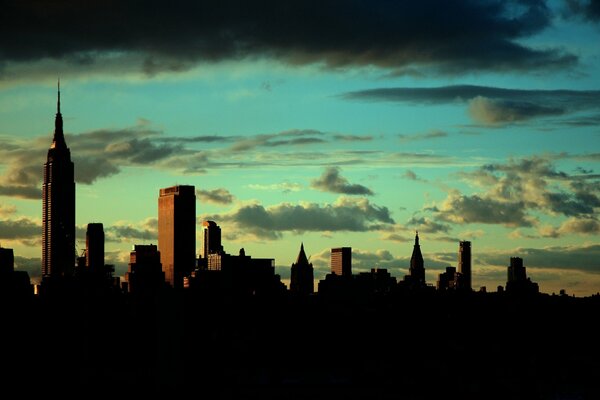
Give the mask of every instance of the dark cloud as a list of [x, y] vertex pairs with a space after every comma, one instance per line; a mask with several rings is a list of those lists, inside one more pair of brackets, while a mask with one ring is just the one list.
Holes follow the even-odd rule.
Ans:
[[384, 225], [393, 224], [394, 222], [387, 207], [378, 206], [363, 198], [358, 199], [342, 197], [332, 204], [303, 203], [297, 204], [283, 203], [267, 207], [257, 204], [244, 205], [228, 213], [202, 216], [201, 220], [215, 220], [221, 225], [224, 232], [229, 231], [247, 232], [257, 237], [268, 239], [277, 239], [281, 237], [282, 232], [293, 232], [297, 233], [309, 231], [317, 232], [336, 231], [346, 231], [361, 232], [381, 229]]
[[230, 204], [234, 201], [234, 197], [226, 188], [217, 188], [219, 189], [207, 190], [202, 190], [200, 189], [196, 190], [196, 194], [202, 202], [206, 202], [218, 204]]
[[550, 107], [533, 103], [490, 99], [485, 97], [477, 96], [469, 102], [469, 113], [474, 121], [487, 125], [495, 125], [523, 121], [539, 117], [564, 114], [566, 110], [560, 107]]
[[319, 178], [312, 180], [311, 187], [326, 192], [339, 193], [351, 195], [373, 195], [374, 193], [368, 188], [362, 185], [349, 183], [347, 179], [340, 175], [340, 169], [335, 167], [328, 167]]
[[[3, 6], [3, 15], [7, 16], [0, 25], [0, 57], [5, 63], [4, 76], [42, 75], [50, 65], [61, 70], [118, 72], [137, 70], [150, 75], [163, 71], [174, 72], [184, 71], [199, 63], [266, 57], [297, 65], [317, 63], [333, 69], [355, 66], [374, 66], [390, 70], [397, 74], [423, 72], [459, 74], [471, 71], [511, 71], [549, 70], [572, 67], [577, 61], [577, 57], [560, 49], [537, 48], [524, 44], [526, 39], [550, 26], [553, 15], [543, 1], [458, 1], [428, 0], [413, 2], [323, 0], [317, 4], [300, 0], [247, 2], [234, 0], [192, 2], [177, 0], [169, 2], [150, 0], [143, 3], [129, 0], [117, 2], [91, 1], [82, 3], [54, 2], [50, 8], [45, 3], [28, 1], [10, 2]], [[28, 68], [22, 68], [23, 63], [38, 63]]]
[[[344, 99], [353, 100], [402, 102], [420, 104], [441, 104], [454, 103], [461, 104], [468, 103], [470, 116], [477, 122], [487, 124], [499, 124], [524, 121], [539, 117], [558, 116], [585, 110], [600, 110], [600, 90], [541, 90], [509, 89], [493, 87], [466, 85], [455, 85], [429, 88], [389, 88], [371, 89], [345, 93], [341, 95]], [[579, 116], [568, 121], [573, 125], [584, 125], [594, 121], [592, 116]]]
[[21, 219], [9, 220], [0, 220], [0, 239], [16, 240], [29, 239], [36, 239], [40, 237], [42, 232], [42, 225], [27, 218], [19, 218]]
[[183, 137], [172, 137], [166, 138], [160, 141], [172, 143], [222, 143], [231, 142], [237, 139], [239, 137], [230, 136], [206, 135], [199, 135], [201, 136]]
[[326, 142], [325, 140], [319, 136], [325, 135], [325, 133], [317, 130], [309, 129], [301, 130], [295, 129], [271, 134], [263, 134], [241, 138], [234, 143], [230, 149], [235, 152], [246, 151], [259, 147], [271, 147], [286, 146], [303, 145]]
[[409, 142], [421, 140], [434, 139], [440, 138], [449, 136], [446, 132], [435, 130], [434, 131], [423, 133], [415, 134], [411, 135], [399, 134], [400, 141], [404, 143]]
[[515, 256], [523, 258], [524, 264], [528, 269], [528, 273], [533, 272], [528, 268], [542, 268], [570, 270], [577, 270], [596, 274], [600, 274], [600, 245], [596, 244], [591, 245], [577, 246], [559, 246], [543, 248], [521, 248], [515, 249], [509, 252], [487, 253], [478, 254], [477, 257], [481, 262], [494, 265], [503, 265], [508, 266], [510, 257]]
[[549, 103], [553, 105], [558, 104], [565, 106], [572, 105], [594, 107], [600, 107], [600, 90], [550, 90], [528, 89], [509, 89], [496, 87], [469, 85], [453, 85], [437, 87], [391, 88], [379, 88], [343, 93], [342, 97], [349, 100], [364, 100], [414, 103], [419, 104], [444, 104], [457, 102], [462, 103], [467, 102], [478, 97], [507, 101], [520, 101], [538, 104]]
[[109, 161], [101, 158], [77, 157], [71, 157], [76, 167], [74, 170], [76, 183], [91, 184], [97, 179], [111, 176], [120, 172], [120, 168]]
[[373, 140], [373, 136], [369, 135], [360, 135], [336, 134], [332, 136], [335, 140], [349, 142], [354, 142], [371, 141]]
[[156, 241], [158, 237], [158, 220], [155, 218], [148, 218], [138, 223], [132, 223], [122, 222], [104, 228], [105, 231], [106, 241], [121, 243], [122, 242], [133, 242], [137, 240], [148, 241]]
[[407, 221], [406, 225], [409, 226], [415, 227], [417, 231], [428, 233], [447, 233], [452, 229], [449, 225], [436, 222], [428, 218], [420, 217], [413, 217]]
[[440, 220], [461, 224], [473, 223], [494, 224], [501, 224], [506, 226], [519, 227], [530, 227], [534, 225], [534, 220], [528, 216], [523, 202], [503, 202], [490, 198], [482, 197], [478, 195], [462, 195], [456, 192], [449, 195], [443, 203], [436, 215]]
[[402, 178], [408, 179], [410, 180], [423, 182], [427, 182], [426, 180], [420, 177], [413, 171], [409, 169], [408, 169], [402, 174]]
[[0, 196], [5, 196], [26, 199], [40, 200], [42, 196], [42, 192], [40, 188], [36, 186], [14, 186], [0, 185]]
[[594, 22], [600, 22], [600, 0], [565, 0], [568, 7], [568, 11], [567, 15], [580, 17], [586, 20]]

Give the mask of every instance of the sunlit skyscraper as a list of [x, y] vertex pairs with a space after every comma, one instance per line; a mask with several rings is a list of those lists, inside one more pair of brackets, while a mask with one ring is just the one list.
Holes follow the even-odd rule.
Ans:
[[339, 248], [331, 248], [331, 273], [340, 276], [352, 276], [352, 271], [351, 267], [352, 265], [352, 257], [351, 247], [343, 247]]
[[196, 263], [196, 199], [194, 186], [186, 185], [179, 185], [160, 190], [158, 202], [158, 248], [166, 282], [176, 288], [183, 288], [183, 276], [188, 276], [194, 270]]
[[43, 198], [42, 227], [42, 274], [43, 278], [70, 276], [73, 272], [76, 258], [75, 241], [75, 194], [74, 165], [71, 160], [70, 151], [66, 144], [63, 131], [63, 122], [60, 107], [60, 85], [58, 89], [57, 111], [55, 119], [55, 127], [53, 140], [47, 155], [47, 161], [44, 165], [44, 170], [42, 194]]

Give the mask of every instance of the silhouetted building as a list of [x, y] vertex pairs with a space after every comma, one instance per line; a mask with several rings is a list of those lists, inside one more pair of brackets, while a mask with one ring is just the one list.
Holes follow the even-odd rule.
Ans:
[[537, 283], [531, 281], [531, 279], [527, 277], [526, 270], [523, 264], [523, 259], [519, 257], [511, 257], [507, 272], [508, 272], [508, 278], [506, 286], [506, 293], [530, 294], [539, 293], [539, 287]]
[[446, 268], [445, 272], [438, 275], [437, 290], [442, 291], [453, 290], [457, 289], [458, 283], [460, 279], [460, 273], [457, 272], [455, 267], [450, 266]]
[[85, 264], [87, 268], [95, 269], [102, 268], [105, 264], [105, 237], [102, 223], [90, 223], [87, 225], [86, 236], [86, 259]]
[[14, 264], [14, 254], [13, 249], [5, 248], [0, 247], [0, 297], [16, 298], [21, 298], [31, 296], [33, 295], [33, 287], [30, 282], [29, 274], [25, 271], [15, 271]]
[[331, 273], [339, 276], [343, 276], [348, 277], [352, 276], [352, 254], [351, 247], [343, 247], [339, 248], [331, 248]]
[[55, 128], [53, 140], [47, 155], [47, 161], [44, 165], [43, 187], [42, 236], [42, 274], [43, 278], [54, 277], [71, 276], [75, 265], [76, 252], [75, 247], [75, 194], [74, 165], [71, 160], [70, 151], [66, 144], [63, 131], [63, 122], [60, 107], [60, 85], [58, 91], [57, 111], [55, 121]]
[[183, 276], [189, 276], [196, 266], [196, 199], [194, 186], [183, 185], [160, 189], [158, 204], [158, 245], [161, 257], [161, 261], [167, 282], [175, 288], [183, 288]]
[[157, 293], [165, 284], [165, 277], [160, 260], [161, 256], [156, 245], [135, 245], [130, 254], [129, 270], [126, 276], [129, 290], [132, 294], [149, 295]]
[[309, 263], [304, 250], [303, 243], [302, 243], [296, 262], [292, 264], [291, 269], [290, 291], [292, 292], [306, 295], [314, 293], [314, 272], [312, 263]]
[[471, 241], [459, 241], [458, 266], [458, 271], [462, 276], [462, 283], [461, 287], [467, 290], [472, 290], [472, 282], [471, 259]]
[[403, 280], [399, 282], [399, 286], [406, 289], [418, 289], [426, 287], [424, 262], [420, 247], [419, 240], [418, 232], [416, 232], [414, 245], [413, 250], [411, 257], [409, 270], [409, 274], [404, 276]]
[[0, 273], [10, 273], [14, 272], [14, 254], [13, 249], [5, 248], [0, 247]]
[[213, 221], [206, 221], [202, 223], [204, 228], [203, 237], [203, 259], [208, 259], [208, 254], [218, 254], [223, 252], [223, 248], [221, 244], [221, 228]]
[[373, 268], [368, 272], [361, 272], [357, 275], [353, 276], [354, 293], [371, 294], [384, 294], [389, 293], [393, 290], [397, 283], [396, 279], [385, 269], [379, 268]]
[[191, 287], [207, 288], [206, 282], [202, 280], [210, 280], [218, 283], [220, 290], [227, 293], [251, 295], [256, 294], [274, 294], [286, 291], [285, 286], [281, 281], [280, 276], [275, 274], [274, 259], [268, 258], [253, 258], [246, 255], [243, 248], [239, 250], [239, 255], [231, 255], [224, 252], [211, 254], [208, 255], [207, 269], [196, 271], [190, 283]]

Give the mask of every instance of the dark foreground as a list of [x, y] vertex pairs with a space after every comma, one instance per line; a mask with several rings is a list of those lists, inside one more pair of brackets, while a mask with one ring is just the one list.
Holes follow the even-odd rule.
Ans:
[[486, 294], [408, 294], [361, 298], [295, 298], [290, 296], [233, 298], [166, 292], [151, 301], [116, 295], [97, 297], [79, 295], [14, 302], [4, 301], [1, 343], [1, 390], [15, 389], [21, 395], [53, 393], [86, 397], [102, 395], [152, 395], [160, 393], [197, 398], [373, 398], [396, 399], [450, 398], [475, 399], [600, 399], [600, 335], [596, 324], [600, 313], [600, 297], [580, 299], [541, 295], [524, 298]]

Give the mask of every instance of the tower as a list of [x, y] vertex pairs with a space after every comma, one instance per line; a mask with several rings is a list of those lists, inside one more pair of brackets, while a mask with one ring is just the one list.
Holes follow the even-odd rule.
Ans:
[[74, 165], [71, 160], [70, 151], [66, 144], [63, 131], [63, 122], [60, 107], [60, 82], [58, 88], [57, 111], [55, 119], [55, 127], [53, 140], [47, 154], [47, 161], [44, 165], [43, 186], [42, 190], [43, 196], [42, 227], [42, 277], [47, 278], [55, 278], [73, 275], [76, 253], [75, 246], [75, 194]]
[[423, 286], [425, 285], [425, 273], [424, 262], [420, 247], [419, 241], [418, 230], [415, 236], [415, 241], [411, 258], [410, 262], [409, 273], [411, 277], [411, 280], [414, 285]]
[[160, 190], [158, 202], [158, 249], [160, 253], [160, 259], [166, 280], [172, 287], [183, 288], [183, 278], [190, 275], [195, 268], [196, 260], [196, 199], [194, 186], [186, 185], [179, 185]]
[[314, 291], [314, 275], [312, 263], [309, 263], [304, 250], [303, 243], [302, 244], [296, 262], [292, 264], [291, 269], [290, 291], [301, 294], [312, 294]]
[[352, 276], [352, 271], [351, 267], [352, 263], [351, 255], [352, 257], [351, 247], [343, 247], [339, 248], [331, 248], [331, 273], [340, 276], [348, 277]]
[[472, 290], [471, 260], [471, 241], [459, 241], [458, 266], [458, 271], [462, 276], [463, 284], [463, 288], [467, 290]]
[[203, 237], [203, 258], [207, 259], [209, 254], [219, 254], [223, 252], [223, 248], [221, 244], [221, 228], [213, 221], [206, 221], [202, 223], [204, 228]]
[[105, 242], [105, 237], [102, 223], [90, 223], [87, 225], [86, 236], [86, 267], [92, 269], [98, 269], [103, 267], [105, 262], [105, 248], [104, 250]]

